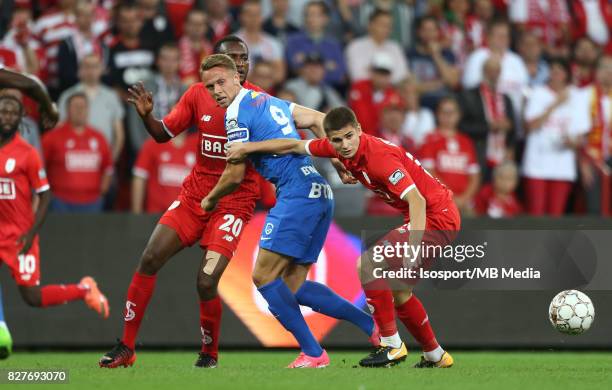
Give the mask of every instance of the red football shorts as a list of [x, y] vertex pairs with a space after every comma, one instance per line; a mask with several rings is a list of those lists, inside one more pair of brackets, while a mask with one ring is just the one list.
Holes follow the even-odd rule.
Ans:
[[229, 202], [220, 202], [212, 212], [205, 212], [200, 206], [201, 200], [181, 193], [178, 198], [161, 217], [159, 223], [172, 228], [178, 235], [184, 246], [188, 247], [193, 245], [199, 240], [202, 248], [217, 252], [230, 259], [234, 256], [242, 231], [253, 215], [254, 201], [250, 205], [242, 206], [235, 205]]
[[30, 287], [39, 285], [40, 281], [40, 268], [39, 251], [40, 253], [38, 236], [36, 236], [30, 249], [26, 254], [18, 255], [19, 251], [21, 250], [21, 246], [17, 245], [0, 245], [0, 264], [3, 262], [10, 268], [11, 274], [17, 285]]

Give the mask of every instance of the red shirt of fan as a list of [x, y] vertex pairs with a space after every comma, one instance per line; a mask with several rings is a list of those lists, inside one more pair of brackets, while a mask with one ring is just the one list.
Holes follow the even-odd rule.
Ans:
[[444, 185], [430, 175], [413, 156], [400, 147], [382, 139], [362, 133], [358, 150], [354, 157], [350, 159], [345, 159], [338, 155], [328, 139], [318, 139], [307, 141], [306, 150], [310, 155], [320, 157], [334, 157], [339, 159], [351, 174], [367, 188], [375, 193], [391, 206], [401, 211], [407, 223], [409, 219], [409, 206], [407, 202], [401, 199], [412, 189], [417, 188], [426, 201], [426, 214], [441, 212], [453, 203], [452, 194]]
[[20, 135], [16, 134], [12, 140], [0, 148], [0, 246], [8, 245], [15, 246], [17, 240], [31, 228], [34, 222], [34, 214], [32, 208], [32, 196], [34, 192], [39, 193], [49, 190], [49, 186], [43, 165], [36, 149], [25, 142]]
[[427, 136], [420, 151], [419, 156], [425, 168], [433, 170], [440, 181], [450, 188], [455, 194], [462, 194], [466, 189], [469, 183], [469, 179], [472, 174], [479, 173], [480, 169], [472, 140], [467, 136], [458, 132], [452, 136], [447, 137], [437, 132], [435, 132]]
[[[198, 82], [190, 87], [184, 94], [169, 114], [164, 117], [162, 121], [165, 130], [172, 138], [193, 126], [197, 126], [198, 132], [198, 144], [196, 164], [183, 184], [183, 190], [189, 197], [202, 200], [216, 184], [226, 165], [226, 152], [225, 109], [219, 106], [206, 89], [202, 83]], [[236, 191], [222, 199], [219, 204], [229, 206], [244, 208], [249, 211], [253, 209], [255, 200], [259, 197], [259, 191], [258, 176], [251, 164], [247, 164], [247, 170], [243, 181]], [[249, 89], [262, 92], [260, 88], [246, 81], [242, 87]]]
[[494, 218], [504, 218], [516, 216], [522, 212], [522, 207], [516, 197], [513, 193], [504, 198], [498, 196], [495, 192], [491, 183], [483, 186], [476, 196], [475, 199], [475, 209], [478, 215], [488, 216]]
[[49, 180], [52, 187], [54, 196], [66, 202], [81, 204], [94, 202], [101, 197], [101, 185], [104, 175], [113, 174], [113, 164], [109, 145], [102, 134], [90, 127], [85, 127], [82, 133], [77, 133], [69, 123], [65, 123], [43, 135], [42, 143], [43, 151]]
[[142, 147], [133, 170], [133, 174], [146, 180], [145, 211], [149, 213], [157, 213], [165, 211], [172, 202], [177, 199], [184, 179], [188, 176], [196, 161], [196, 152], [198, 144], [198, 136], [194, 134], [188, 136], [182, 146], [178, 147], [173, 142], [157, 143], [152, 139], [147, 140]]

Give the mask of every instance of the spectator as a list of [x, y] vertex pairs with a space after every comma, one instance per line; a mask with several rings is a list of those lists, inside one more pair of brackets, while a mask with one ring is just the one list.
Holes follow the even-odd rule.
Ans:
[[58, 63], [58, 75], [60, 90], [64, 91], [79, 82], [78, 73], [79, 64], [85, 56], [95, 53], [99, 58], [105, 58], [107, 54], [106, 49], [102, 44], [101, 40], [93, 32], [93, 26], [95, 7], [89, 0], [79, 0], [76, 5], [75, 10], [75, 20], [76, 28], [73, 34], [59, 44]]
[[223, 37], [231, 33], [232, 29], [233, 20], [229, 11], [228, 0], [207, 0], [205, 3], [207, 13], [209, 17], [209, 22], [212, 32], [212, 43], [214, 44]]
[[583, 37], [578, 39], [575, 43], [572, 58], [571, 71], [572, 83], [579, 87], [584, 87], [590, 84], [594, 81], [595, 70], [597, 61], [600, 55], [600, 49], [594, 41], [587, 37]]
[[361, 124], [363, 131], [370, 134], [379, 136], [378, 129], [381, 110], [381, 103], [392, 96], [398, 94], [393, 87], [391, 80], [391, 75], [394, 65], [392, 58], [383, 53], [373, 57], [370, 69], [370, 78], [356, 82], [352, 86], [349, 93], [349, 100], [348, 104], [355, 113], [358, 120]]
[[285, 88], [293, 92], [297, 98], [296, 103], [323, 112], [328, 112], [331, 108], [344, 105], [344, 102], [335, 90], [329, 86], [324, 84], [325, 67], [323, 58], [317, 53], [313, 52], [306, 56], [299, 77], [286, 83]]
[[123, 122], [125, 114], [124, 108], [116, 92], [110, 88], [101, 83], [101, 78], [104, 68], [100, 57], [96, 54], [92, 53], [83, 57], [80, 63], [78, 74], [80, 82], [67, 90], [60, 97], [59, 102], [60, 120], [67, 121], [67, 110], [66, 103], [68, 99], [76, 93], [83, 93], [87, 96], [89, 109], [88, 125], [101, 132], [104, 137], [111, 148], [113, 161], [117, 161], [124, 145], [125, 139], [125, 134]]
[[72, 35], [75, 30], [75, 15], [74, 15], [76, 0], [58, 0], [56, 7], [52, 8], [43, 14], [36, 22], [34, 26], [33, 33], [37, 36], [43, 47], [45, 55], [45, 64], [44, 71], [41, 75], [47, 86], [52, 97], [56, 98], [60, 93], [57, 75], [58, 69], [58, 49], [61, 42]]
[[247, 0], [242, 6], [239, 17], [241, 28], [235, 34], [245, 41], [249, 49], [249, 60], [253, 63], [263, 59], [272, 63], [274, 70], [275, 83], [280, 83], [284, 81], [286, 76], [286, 66], [283, 59], [284, 49], [279, 41], [262, 30], [262, 26], [261, 5], [259, 0]]
[[518, 182], [518, 170], [514, 162], [507, 161], [493, 168], [493, 180], [492, 184], [485, 184], [478, 193], [475, 200], [475, 211], [477, 216], [487, 216], [493, 218], [507, 218], [516, 216], [522, 212], [522, 206], [516, 197], [515, 192]]
[[[152, 115], [157, 118], [163, 118], [171, 111], [172, 107], [176, 104], [187, 88], [181, 81], [179, 74], [179, 63], [180, 55], [178, 47], [171, 43], [165, 43], [160, 49], [158, 53], [156, 63], [158, 71], [149, 78], [144, 81], [145, 90], [149, 91], [153, 96], [154, 106]], [[128, 130], [130, 137], [132, 152], [136, 155], [149, 136], [140, 117], [134, 107], [130, 105], [127, 110]]]
[[457, 127], [461, 116], [459, 105], [455, 99], [450, 97], [441, 98], [436, 111], [437, 129], [433, 134], [428, 135], [418, 155], [424, 168], [446, 185], [453, 191], [455, 203], [462, 213], [471, 214], [473, 206], [474, 197], [479, 189], [480, 177], [480, 170], [473, 142], [469, 137], [459, 132]]
[[287, 89], [283, 88], [277, 91], [275, 96], [278, 98], [286, 101], [295, 103], [297, 99], [296, 95], [291, 91]]
[[113, 166], [109, 147], [105, 139], [99, 131], [95, 130], [87, 125], [88, 115], [88, 104], [86, 94], [78, 93], [67, 99], [68, 120], [57, 128], [45, 134], [42, 141], [45, 161], [49, 182], [53, 189], [54, 197], [51, 202], [51, 210], [58, 212], [100, 212], [102, 208], [102, 198], [109, 188], [113, 171]]
[[572, 19], [572, 34], [575, 40], [584, 36], [588, 37], [601, 47], [606, 47], [607, 54], [612, 54], [612, 39], [610, 39], [612, 34], [612, 8], [610, 8], [610, 2], [606, 0], [578, 0], [571, 2], [572, 7], [571, 11]]
[[273, 74], [274, 70], [272, 64], [267, 61], [261, 60], [256, 63], [251, 70], [248, 75], [248, 80], [253, 84], [258, 86], [271, 95], [275, 95], [276, 86], [275, 79]]
[[286, 44], [289, 35], [299, 32], [299, 28], [292, 24], [288, 19], [289, 0], [272, 0], [272, 15], [263, 23], [263, 30], [267, 33], [276, 38], [283, 44]]
[[16, 8], [11, 18], [10, 29], [0, 43], [0, 51], [13, 56], [14, 58], [14, 64], [9, 63], [11, 62], [0, 53], [0, 60], [5, 66], [13, 68], [19, 71], [29, 73], [35, 75], [39, 75], [41, 70], [41, 60], [44, 60], [44, 52], [39, 42], [34, 35], [32, 31], [34, 24], [32, 20], [31, 10], [24, 8]]
[[549, 65], [543, 57], [543, 50], [540, 38], [534, 32], [525, 31], [520, 36], [517, 47], [518, 52], [525, 64], [528, 72], [529, 80], [528, 85], [531, 87], [543, 85], [548, 81], [549, 75]]
[[412, 49], [408, 51], [408, 58], [411, 72], [414, 76], [417, 82], [421, 98], [421, 105], [431, 109], [435, 108], [439, 99], [448, 94], [459, 85], [460, 74], [458, 68], [455, 64], [455, 57], [450, 50], [442, 48], [440, 42], [440, 31], [437, 25], [437, 20], [432, 17], [423, 17], [417, 23], [417, 34], [418, 38], [416, 46]]
[[509, 8], [508, 13], [510, 21], [515, 24], [520, 31], [531, 31], [541, 38], [545, 45], [548, 55], [557, 56], [568, 56], [567, 49], [570, 37], [569, 32], [569, 27], [570, 17], [566, 0], [549, 0], [545, 1], [535, 0], [514, 0], [509, 3]]
[[198, 135], [182, 132], [169, 142], [157, 143], [152, 139], [148, 139], [143, 145], [133, 169], [131, 200], [131, 211], [136, 214], [147, 213], [160, 213], [166, 210], [174, 200], [176, 200], [181, 188], [182, 182], [189, 173], [196, 162], [196, 156], [195, 152], [198, 148]]
[[612, 67], [612, 56], [607, 55], [601, 58], [598, 63], [595, 84], [585, 89], [585, 96], [584, 101], [588, 106], [587, 110], [590, 114], [591, 129], [588, 135], [586, 149], [587, 158], [582, 158], [580, 163], [582, 183], [586, 190], [587, 209], [590, 214], [599, 214], [601, 210], [601, 176], [594, 168], [598, 166], [603, 169], [612, 169]]
[[550, 80], [548, 85], [534, 88], [527, 102], [525, 116], [527, 134], [525, 151], [523, 156], [522, 169], [525, 180], [525, 197], [527, 212], [532, 215], [545, 215], [559, 216], [564, 213], [571, 188], [577, 176], [575, 149], [581, 145], [584, 137], [590, 128], [590, 119], [584, 101], [584, 94], [569, 85], [570, 76], [569, 67], [565, 61], [553, 58], [550, 62]]
[[382, 103], [381, 108], [382, 109], [379, 127], [379, 132], [382, 138], [396, 145], [401, 146], [407, 151], [414, 152], [414, 145], [408, 137], [403, 132], [403, 125], [405, 117], [405, 104], [399, 95], [392, 95], [387, 100]]
[[486, 61], [493, 53], [501, 58], [501, 73], [498, 82], [498, 92], [508, 95], [512, 101], [515, 114], [515, 120], [518, 125], [520, 120], [519, 116], [523, 103], [523, 98], [524, 88], [528, 86], [529, 78], [529, 74], [525, 65], [521, 57], [510, 51], [510, 27], [505, 21], [496, 21], [488, 27], [487, 36], [488, 48], [480, 48], [473, 51], [467, 59], [463, 73], [462, 84], [464, 89], [476, 88], [481, 84], [483, 76], [483, 66]]
[[[19, 132], [21, 136], [27, 143], [36, 148], [38, 152], [42, 155], [42, 147], [40, 137], [40, 131], [39, 127], [37, 123], [33, 118], [26, 113], [22, 117], [21, 122], [19, 128]], [[20, 90], [14, 89], [4, 88], [6, 89], [0, 89], [0, 96], [7, 95], [13, 96], [20, 101], [23, 101], [23, 95]]]
[[[353, 19], [358, 20], [358, 30], [366, 30], [370, 16], [377, 10], [383, 10], [388, 12], [392, 17], [392, 29], [390, 38], [399, 44], [405, 49], [412, 47], [414, 42], [413, 34], [415, 14], [415, 6], [406, 1], [382, 0], [368, 0], [354, 6]], [[340, 1], [337, 3], [351, 3], [347, 1]]]
[[147, 79], [151, 77], [155, 56], [154, 48], [146, 44], [140, 40], [140, 35], [143, 25], [143, 21], [139, 14], [138, 8], [133, 3], [120, 3], [117, 13], [117, 34], [110, 46], [109, 57], [109, 71], [110, 83], [117, 88], [122, 98], [126, 97], [126, 91], [128, 87], [134, 84], [138, 81]]
[[446, 3], [446, 9], [445, 16], [441, 23], [440, 22], [444, 46], [449, 48], [452, 53], [457, 64], [462, 67], [465, 62], [467, 53], [470, 51], [469, 42], [467, 31], [468, 25], [468, 14], [470, 10], [470, 4], [468, 0], [448, 0]]
[[420, 98], [417, 85], [413, 78], [408, 77], [399, 84], [399, 93], [406, 105], [406, 112], [402, 128], [403, 134], [409, 138], [411, 144], [417, 149], [421, 147], [426, 136], [435, 130], [435, 119], [431, 110], [420, 105]]
[[290, 71], [293, 75], [297, 75], [303, 64], [306, 55], [310, 53], [316, 52], [325, 59], [325, 82], [338, 88], [346, 84], [346, 64], [342, 53], [342, 49], [339, 41], [334, 37], [325, 34], [326, 28], [329, 23], [329, 9], [323, 1], [311, 1], [306, 6], [304, 10], [304, 31], [292, 35], [288, 38], [286, 48], [286, 56]]
[[364, 37], [355, 39], [347, 46], [346, 53], [346, 57], [350, 79], [354, 82], [368, 78], [369, 68], [373, 60], [382, 55], [391, 59], [391, 80], [394, 84], [400, 81], [408, 75], [408, 65], [401, 46], [396, 42], [389, 40], [392, 29], [392, 15], [387, 11], [379, 10], [375, 10], [370, 17], [368, 27], [368, 35]]
[[479, 87], [463, 91], [459, 95], [462, 117], [459, 128], [474, 141], [480, 167], [484, 168], [484, 181], [489, 181], [492, 168], [506, 160], [514, 160], [513, 152], [516, 129], [514, 121], [514, 111], [509, 97], [499, 92], [498, 83], [501, 71], [501, 63], [499, 57], [493, 56], [484, 63], [484, 79]]
[[469, 51], [482, 47], [486, 45], [486, 35], [485, 37], [486, 26], [493, 22], [495, 16], [495, 8], [492, 0], [474, 0], [473, 14], [468, 16], [465, 28], [467, 36]]
[[207, 37], [207, 16], [204, 11], [197, 9], [192, 9], [187, 15], [184, 27], [185, 35], [180, 39], [178, 44], [180, 51], [180, 65], [179, 72], [182, 80], [185, 85], [189, 85], [200, 81], [199, 70], [201, 61], [208, 55], [212, 53], [212, 47]]
[[146, 46], [153, 47], [156, 51], [162, 45], [167, 42], [173, 42], [175, 39], [173, 30], [171, 25], [164, 13], [165, 9], [164, 5], [158, 0], [136, 0], [143, 25], [140, 31], [140, 39]]

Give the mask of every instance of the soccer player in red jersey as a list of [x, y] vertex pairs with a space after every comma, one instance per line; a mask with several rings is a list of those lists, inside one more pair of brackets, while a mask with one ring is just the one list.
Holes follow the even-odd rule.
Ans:
[[[410, 245], [419, 246], [425, 231], [456, 232], [460, 229], [460, 215], [453, 201], [452, 192], [434, 178], [408, 153], [401, 148], [387, 141], [364, 133], [352, 110], [345, 107], [339, 107], [332, 110], [326, 115], [323, 123], [327, 138], [306, 141], [283, 139], [256, 142], [231, 144], [227, 157], [232, 161], [239, 161], [251, 153], [267, 153], [284, 154], [291, 153], [308, 154], [318, 157], [337, 158], [353, 176], [353, 182], [358, 181], [381, 197], [390, 205], [403, 213], [405, 224], [388, 235], [396, 240], [407, 240]], [[398, 334], [395, 319], [395, 313], [423, 348], [423, 358], [414, 367], [450, 367], [454, 363], [451, 355], [443, 350], [437, 341], [425, 310], [419, 299], [412, 294], [412, 286], [392, 291], [388, 288], [377, 288], [381, 285], [374, 280], [371, 285], [365, 283], [364, 288], [368, 304], [374, 308], [373, 315], [381, 333], [381, 346], [359, 362], [363, 366], [376, 367], [394, 365], [406, 359], [407, 351]]]
[[[99, 290], [93, 278], [86, 276], [77, 284], [65, 284], [40, 286], [39, 249], [38, 233], [46, 216], [50, 198], [50, 189], [41, 160], [35, 148], [29, 145], [17, 134], [24, 108], [21, 102], [13, 96], [0, 96], [0, 261], [8, 266], [24, 301], [29, 305], [35, 307], [45, 307], [57, 305], [76, 300], [84, 300], [88, 306], [107, 319], [109, 311], [107, 299]], [[33, 205], [33, 193], [37, 194], [39, 201], [35, 211]], [[53, 121], [52, 117], [48, 117], [50, 125]]]
[[[225, 112], [210, 95], [204, 85], [200, 81], [189, 88], [169, 114], [160, 121], [152, 116], [153, 103], [152, 95], [139, 84], [130, 89], [129, 102], [135, 106], [151, 136], [159, 143], [166, 142], [192, 126], [197, 126], [199, 134], [197, 159], [195, 167], [185, 180], [178, 198], [163, 215], [153, 232], [130, 284], [127, 295], [123, 336], [116, 346], [99, 360], [99, 366], [111, 368], [132, 365], [136, 358], [134, 350], [136, 337], [148, 303], [154, 291], [157, 273], [172, 256], [184, 248], [199, 242], [204, 252], [197, 280], [197, 288], [200, 300], [200, 321], [203, 343], [196, 367], [217, 367], [219, 334], [222, 306], [217, 291], [218, 282], [236, 249], [243, 229], [252, 216], [256, 200], [259, 196], [258, 176], [250, 165], [241, 186], [231, 195], [224, 198], [213, 212], [206, 212], [200, 208], [200, 202], [216, 184], [226, 165], [225, 147], [226, 135], [224, 122]], [[237, 36], [227, 36], [216, 43], [214, 51], [231, 57], [236, 64], [241, 83], [245, 88], [262, 91], [246, 80], [249, 68], [247, 45]]]

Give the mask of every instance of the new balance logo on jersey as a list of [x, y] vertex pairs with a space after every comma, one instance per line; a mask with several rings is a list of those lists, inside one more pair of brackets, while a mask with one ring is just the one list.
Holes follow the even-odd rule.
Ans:
[[209, 115], [204, 114], [201, 118], [201, 121], [206, 122], [208, 122], [213, 118]]
[[136, 313], [131, 309], [136, 306], [136, 304], [130, 301], [126, 301], [126, 311], [124, 319], [126, 321], [130, 321], [134, 319], [136, 315]]
[[405, 177], [404, 173], [400, 170], [399, 169], [395, 171], [389, 176], [389, 181], [394, 185], [396, 185], [401, 179]]
[[0, 178], [0, 199], [12, 200], [16, 198], [16, 194], [15, 183], [12, 179], [4, 178]]
[[232, 242], [234, 239], [235, 238], [228, 234], [224, 235], [223, 239], [229, 242]]

